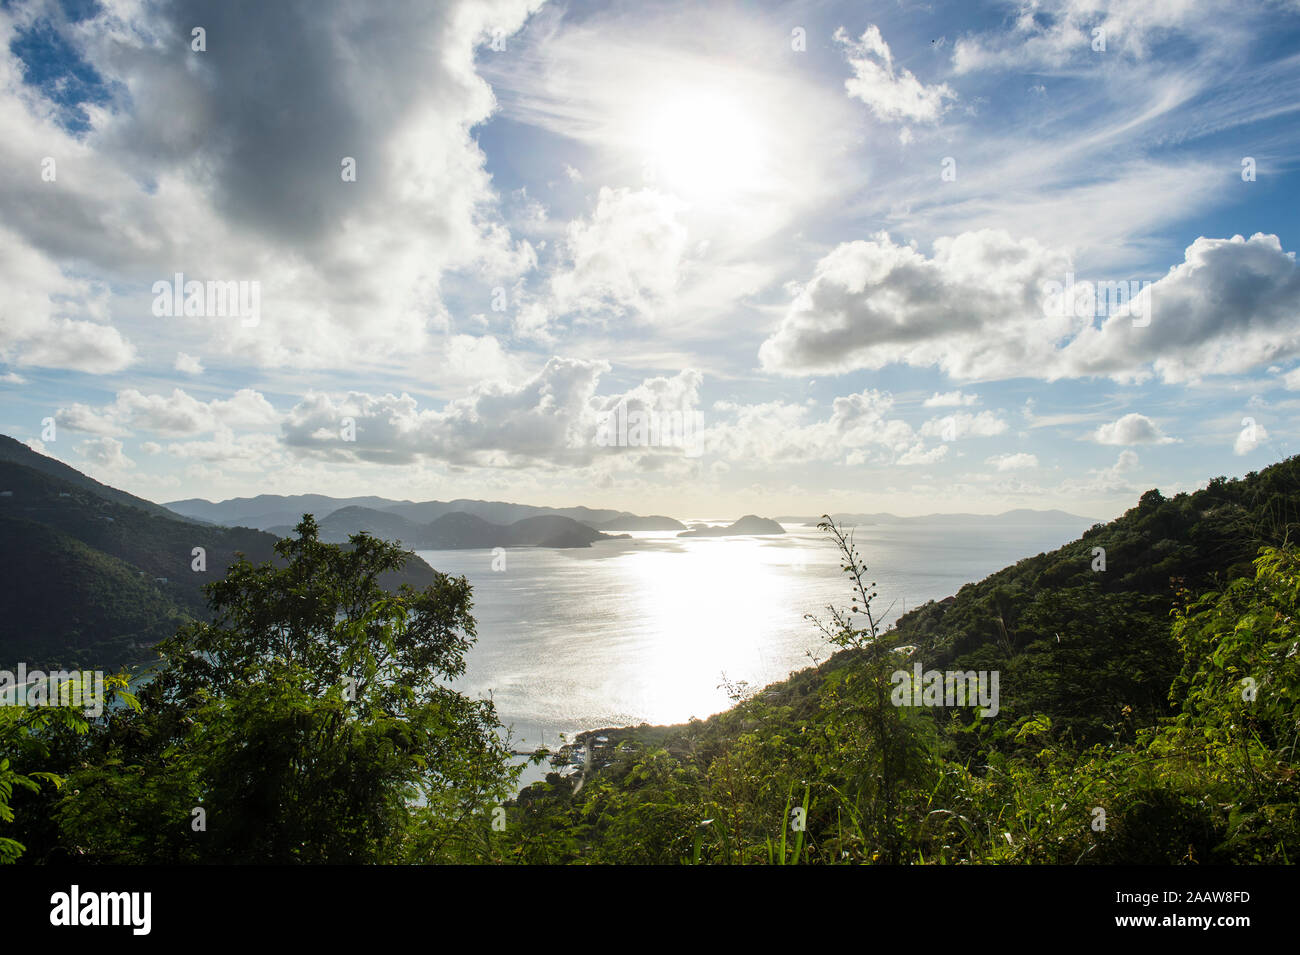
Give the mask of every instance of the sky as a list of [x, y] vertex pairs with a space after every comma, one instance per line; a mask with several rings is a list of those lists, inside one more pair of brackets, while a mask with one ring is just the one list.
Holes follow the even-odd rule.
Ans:
[[1262, 468], [1295, 452], [1300, 401], [1300, 275], [1296, 265], [1300, 127], [1300, 1], [1043, 0], [1020, 3], [542, 3], [532, 0], [189, 2], [0, 1], [0, 430], [107, 483], [157, 501], [301, 493], [422, 500], [465, 497], [700, 517], [890, 511], [901, 515], [1049, 507], [1109, 520], [1154, 486], [1168, 495]]

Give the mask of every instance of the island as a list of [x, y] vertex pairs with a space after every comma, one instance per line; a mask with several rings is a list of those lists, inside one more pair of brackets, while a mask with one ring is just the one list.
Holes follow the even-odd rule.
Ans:
[[754, 536], [761, 535], [774, 535], [786, 533], [782, 525], [773, 520], [752, 515], [746, 515], [735, 522], [724, 527], [712, 527], [702, 526], [679, 533], [676, 537], [716, 537], [746, 535]]

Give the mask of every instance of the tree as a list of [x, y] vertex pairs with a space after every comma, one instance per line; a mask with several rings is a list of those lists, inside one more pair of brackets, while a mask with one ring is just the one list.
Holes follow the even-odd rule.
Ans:
[[[491, 702], [470, 700], [447, 685], [465, 670], [464, 656], [475, 639], [470, 586], [466, 580], [436, 573], [434, 584], [417, 593], [408, 584], [391, 594], [377, 583], [381, 575], [401, 567], [409, 555], [396, 545], [359, 533], [345, 547], [319, 541], [316, 522], [306, 514], [291, 537], [275, 545], [284, 566], [252, 565], [241, 557], [207, 592], [213, 619], [187, 625], [159, 647], [163, 660], [157, 676], [140, 695], [142, 712], [115, 714], [99, 741], [99, 751], [61, 802], [60, 817], [66, 837], [97, 860], [304, 863], [397, 861], [413, 838], [444, 856], [455, 853], [461, 834], [474, 825], [488, 825], [484, 810], [506, 797], [516, 776]], [[424, 825], [440, 831], [437, 837], [413, 830]]]
[[[0, 705], [0, 823], [15, 826], [18, 822], [13, 802], [16, 791], [42, 797], [46, 791], [43, 786], [56, 790], [63, 786], [65, 779], [50, 768], [57, 765], [51, 751], [61, 736], [86, 734], [91, 728], [91, 720], [81, 707], [65, 703], [73, 697], [72, 689], [80, 683], [79, 692], [88, 692], [91, 688], [79, 677], [75, 676], [59, 685], [60, 705], [24, 706]], [[126, 689], [127, 681], [123, 674], [104, 678], [104, 704], [119, 700], [133, 708], [139, 705]], [[29, 848], [24, 841], [0, 835], [0, 864], [17, 862]], [[24, 819], [16, 834], [29, 838], [26, 834], [36, 827], [34, 820]]]

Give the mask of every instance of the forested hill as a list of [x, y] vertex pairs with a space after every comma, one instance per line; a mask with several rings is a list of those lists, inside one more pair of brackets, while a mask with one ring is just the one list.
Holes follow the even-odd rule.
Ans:
[[176, 514], [163, 506], [101, 483], [54, 458], [39, 453], [8, 435], [0, 435], [0, 461], [20, 465], [75, 486], [97, 497], [114, 503], [132, 506], [154, 515], [174, 519]]
[[1252, 563], [1262, 546], [1294, 542], [1300, 535], [1300, 457], [1294, 457], [1238, 480], [1215, 478], [1204, 489], [1167, 498], [1154, 488], [1143, 494], [1137, 505], [1110, 523], [1092, 527], [1077, 540], [1054, 551], [1028, 558], [961, 589], [953, 598], [921, 605], [898, 620], [895, 637], [900, 644], [916, 645], [927, 669], [1003, 669], [1004, 720], [1035, 710], [1054, 714], [1058, 727], [1094, 741], [1106, 735], [1105, 727], [1125, 704], [1147, 717], [1169, 711], [1167, 693], [1179, 660], [1169, 635], [1170, 612], [1181, 592], [1198, 593], [1254, 573]]
[[[94, 481], [74, 469], [34, 451], [8, 437], [0, 436], [0, 573], [7, 582], [0, 600], [0, 668], [23, 660], [31, 666], [72, 665], [109, 668], [150, 658], [150, 648], [188, 617], [203, 617], [207, 607], [202, 586], [221, 578], [240, 552], [255, 564], [274, 559], [275, 535], [247, 528], [227, 528], [193, 522], [155, 504]], [[380, 581], [390, 589], [405, 582], [421, 588], [434, 581], [432, 568], [413, 555], [403, 570]], [[202, 568], [196, 569], [195, 548], [202, 548]]]

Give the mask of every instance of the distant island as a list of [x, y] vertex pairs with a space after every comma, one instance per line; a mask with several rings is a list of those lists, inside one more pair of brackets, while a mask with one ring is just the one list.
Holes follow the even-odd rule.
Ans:
[[[1094, 519], [1055, 509], [1047, 510], [1025, 509], [1021, 508], [995, 514], [941, 513], [913, 516], [900, 516], [889, 513], [851, 513], [837, 512], [830, 515], [837, 523], [848, 525], [890, 525], [916, 523], [940, 523], [952, 526], [1065, 524], [1086, 527], [1098, 522]], [[783, 523], [815, 526], [822, 520], [822, 516], [802, 516], [780, 515], [775, 519]]]
[[[381, 521], [386, 519], [376, 515], [391, 515], [416, 525], [426, 525], [447, 514], [464, 513], [500, 525], [508, 525], [524, 519], [541, 516], [557, 516], [569, 518], [597, 530], [616, 529], [603, 527], [607, 522], [638, 517], [628, 511], [582, 507], [561, 508], [469, 499], [418, 502], [393, 500], [374, 496], [335, 498], [317, 494], [295, 495], [260, 495], [250, 498], [237, 498], [215, 503], [201, 499], [189, 499], [166, 502], [166, 508], [189, 519], [227, 526], [243, 526], [275, 532], [293, 527], [304, 513], [312, 513], [322, 522], [329, 516], [346, 509], [362, 509], [366, 514], [353, 514], [354, 518]], [[654, 518], [649, 520], [673, 520], [669, 518]]]
[[634, 515], [624, 515], [609, 521], [589, 524], [593, 529], [604, 531], [659, 531], [686, 530], [686, 526], [674, 518], [663, 516], [651, 516], [641, 517]]
[[[266, 495], [215, 502], [199, 499], [186, 499], [150, 506], [166, 516], [179, 515], [191, 521], [230, 527], [250, 527], [287, 537], [303, 513], [313, 513], [321, 524], [322, 539], [339, 542], [362, 530], [389, 540], [400, 540], [409, 546], [437, 549], [478, 546], [521, 546], [508, 544], [448, 544], [440, 532], [427, 532], [429, 525], [448, 514], [468, 515], [502, 528], [536, 517], [561, 517], [604, 535], [634, 532], [677, 531], [679, 536], [703, 537], [782, 534], [788, 526], [816, 527], [822, 515], [779, 515], [771, 520], [748, 515], [725, 529], [693, 524], [689, 528], [679, 520], [665, 515], [642, 516], [623, 510], [580, 506], [556, 507], [470, 499], [414, 502], [372, 496], [337, 498], [316, 494], [295, 495]], [[1085, 529], [1098, 521], [1059, 510], [1014, 509], [998, 514], [942, 513], [905, 517], [889, 513], [832, 513], [837, 522], [849, 525], [945, 524], [951, 526], [983, 526], [1066, 525]], [[599, 537], [580, 542], [585, 535], [565, 523], [550, 523], [537, 546], [587, 546]], [[480, 527], [469, 538], [453, 535], [453, 539], [484, 539], [495, 532]], [[538, 536], [525, 528], [524, 538], [532, 539]]]
[[786, 533], [784, 527], [776, 521], [752, 515], [746, 515], [730, 525], [713, 527], [701, 526], [679, 533], [677, 537], [715, 537], [745, 535], [774, 535]]
[[[474, 514], [458, 511], [444, 514], [424, 524], [391, 512], [356, 506], [348, 506], [335, 511], [320, 521], [320, 538], [326, 542], [343, 543], [355, 534], [364, 532], [386, 540], [399, 541], [406, 547], [434, 550], [451, 549], [489, 549], [499, 547], [535, 547], [568, 548], [589, 547], [594, 541], [612, 539], [611, 535], [571, 518], [555, 514], [544, 514], [525, 518], [505, 524], [494, 523]], [[272, 531], [288, 533], [288, 528], [275, 527]]]

